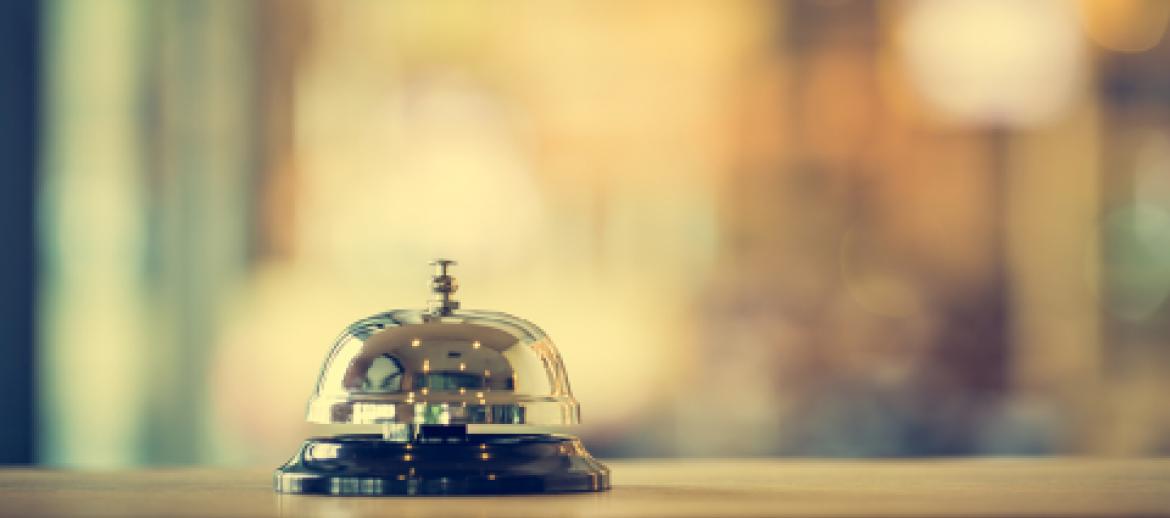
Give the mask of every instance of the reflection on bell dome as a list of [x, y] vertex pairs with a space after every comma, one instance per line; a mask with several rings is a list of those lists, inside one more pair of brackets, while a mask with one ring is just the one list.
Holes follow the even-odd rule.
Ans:
[[309, 405], [308, 420], [319, 423], [394, 424], [510, 424], [565, 425], [578, 423], [578, 404], [572, 396], [561, 358], [552, 342], [537, 326], [513, 316], [498, 312], [397, 310], [369, 317], [350, 325], [336, 342], [327, 359]]
[[404, 386], [409, 390], [427, 389], [429, 393], [436, 394], [464, 389], [510, 390], [514, 388], [513, 371], [509, 361], [500, 352], [516, 342], [515, 338], [488, 328], [477, 329], [467, 324], [453, 325], [466, 332], [501, 335], [492, 337], [498, 346], [482, 347], [483, 339], [471, 340], [453, 333], [452, 324], [425, 323], [416, 326], [387, 329], [376, 333], [366, 340], [364, 354], [375, 356], [355, 358], [349, 366], [345, 379], [346, 389], [370, 393], [388, 393], [401, 392]]

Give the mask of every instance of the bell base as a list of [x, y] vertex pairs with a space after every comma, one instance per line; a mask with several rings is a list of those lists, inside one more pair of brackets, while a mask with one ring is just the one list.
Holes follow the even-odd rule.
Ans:
[[306, 439], [297, 455], [274, 473], [274, 489], [280, 493], [348, 496], [413, 495], [472, 495], [598, 492], [610, 489], [609, 469], [591, 457], [577, 438], [558, 434], [476, 434], [448, 437], [421, 437], [411, 441], [389, 441], [376, 434], [354, 434]]

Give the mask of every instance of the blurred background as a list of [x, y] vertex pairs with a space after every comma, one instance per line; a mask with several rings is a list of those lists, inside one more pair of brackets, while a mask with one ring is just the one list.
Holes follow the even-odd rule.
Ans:
[[277, 465], [314, 429], [304, 423], [304, 406], [331, 341], [347, 322], [382, 310], [424, 306], [432, 256], [456, 257], [464, 307], [508, 311], [544, 326], [560, 347], [584, 416], [578, 432], [598, 456], [1168, 455], [1170, 443], [1170, 8], [1165, 0], [671, 1], [49, 0], [7, 2], [4, 8], [0, 223], [6, 243], [1, 275], [0, 462], [100, 467], [157, 464]]

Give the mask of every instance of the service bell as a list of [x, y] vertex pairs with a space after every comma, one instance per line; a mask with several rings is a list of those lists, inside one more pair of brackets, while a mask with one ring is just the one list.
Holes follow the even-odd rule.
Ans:
[[590, 456], [578, 438], [561, 434], [535, 433], [469, 433], [468, 425], [521, 425], [544, 426], [573, 425], [579, 423], [579, 406], [572, 394], [562, 359], [550, 338], [535, 324], [502, 312], [461, 309], [453, 296], [459, 286], [448, 270], [456, 262], [443, 259], [433, 261], [432, 298], [425, 309], [392, 310], [361, 319], [345, 328], [328, 354], [308, 406], [307, 419], [313, 423], [381, 425], [382, 434], [348, 434], [307, 439], [297, 454], [274, 474], [277, 492], [343, 495], [421, 495], [530, 493], [604, 491], [610, 486], [608, 469]]

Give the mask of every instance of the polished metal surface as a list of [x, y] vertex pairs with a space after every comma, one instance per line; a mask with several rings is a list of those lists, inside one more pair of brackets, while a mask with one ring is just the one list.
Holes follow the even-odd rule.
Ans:
[[534, 324], [502, 312], [458, 310], [458, 303], [451, 296], [458, 286], [447, 270], [453, 261], [437, 260], [432, 286], [435, 296], [425, 310], [393, 310], [371, 316], [349, 325], [336, 341], [324, 365], [307, 412], [310, 422], [396, 425], [445, 424], [500, 424], [567, 425], [579, 422], [579, 405], [572, 395], [561, 357], [552, 341]]
[[483, 434], [465, 435], [438, 440], [424, 439], [411, 442], [386, 441], [376, 435], [350, 434], [331, 437], [309, 438], [292, 458], [273, 474], [274, 489], [279, 493], [361, 496], [402, 495], [451, 495], [598, 492], [610, 489], [610, 470], [593, 458], [576, 437], [553, 434]]

